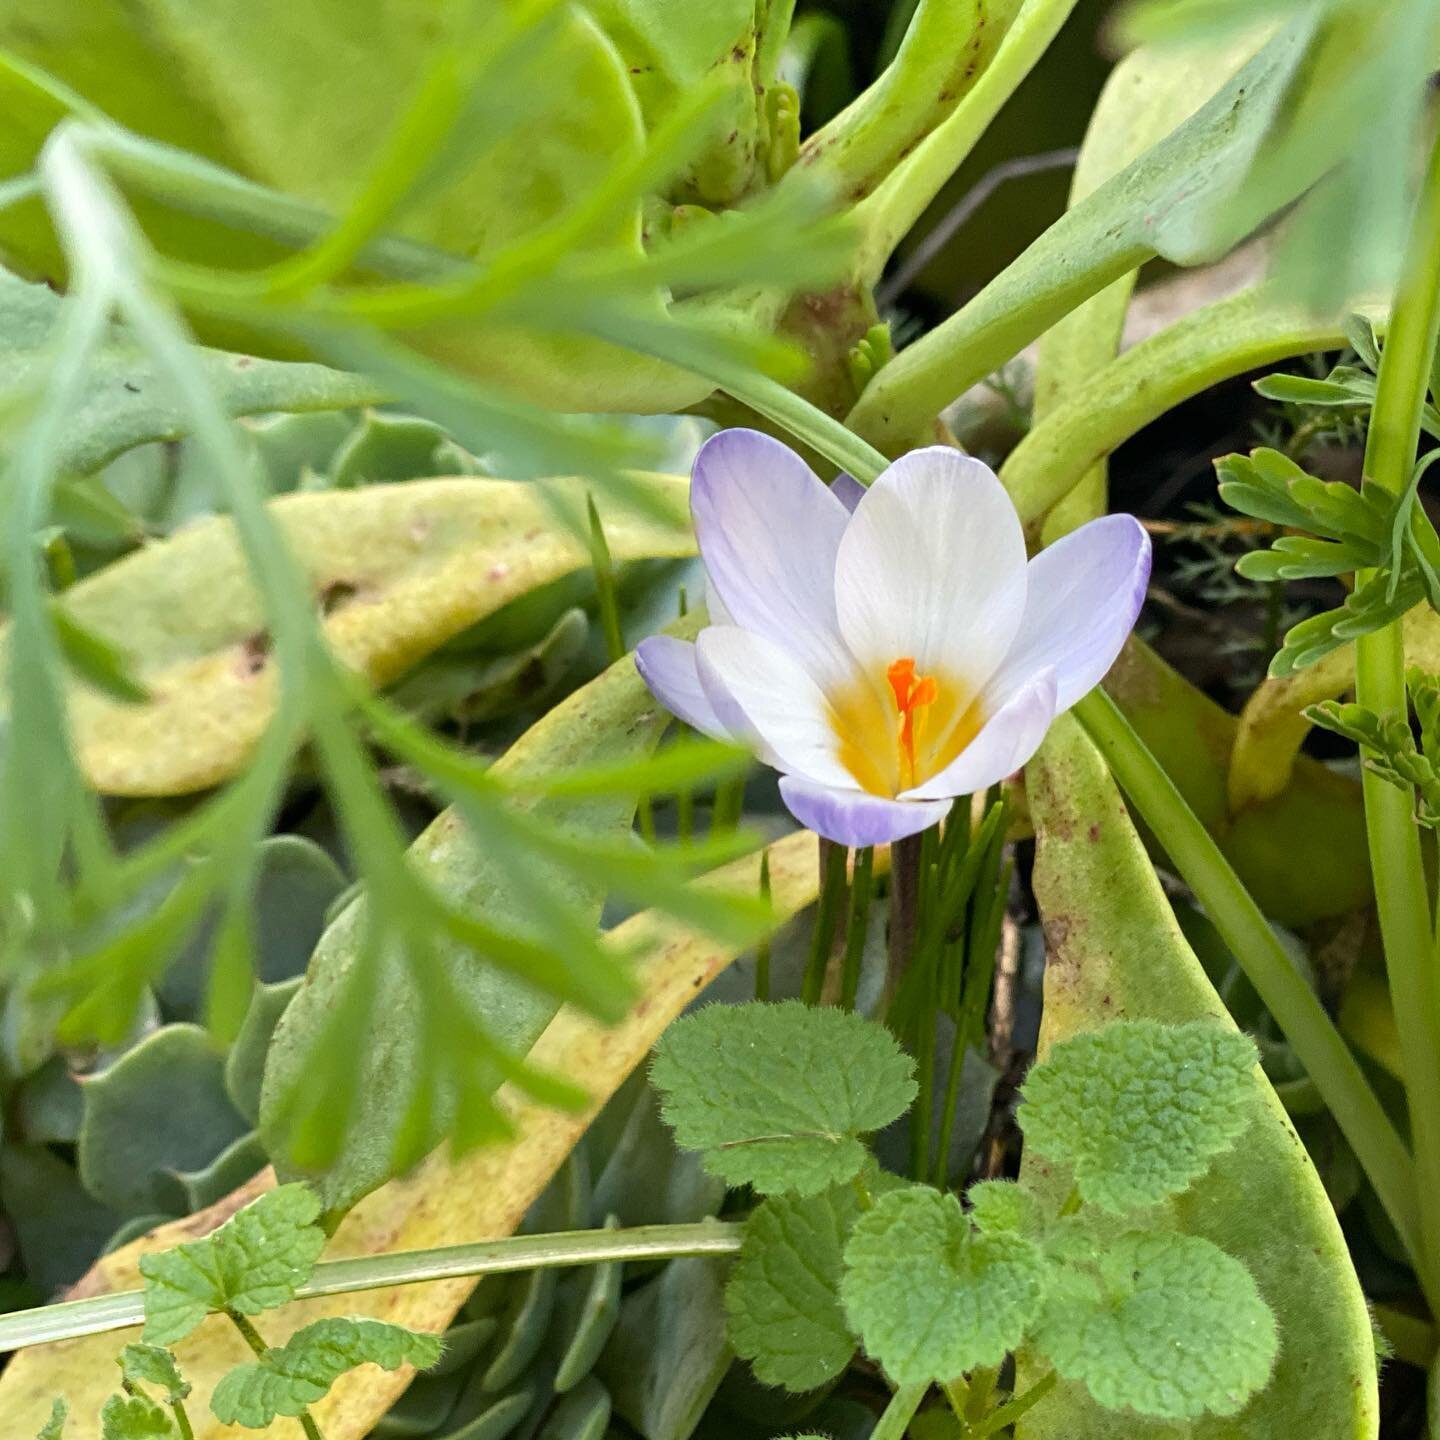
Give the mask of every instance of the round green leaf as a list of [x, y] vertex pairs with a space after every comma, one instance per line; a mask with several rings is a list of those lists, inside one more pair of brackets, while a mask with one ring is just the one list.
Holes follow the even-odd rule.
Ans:
[[854, 1188], [844, 1184], [807, 1199], [781, 1195], [766, 1200], [747, 1220], [741, 1253], [724, 1294], [730, 1339], [738, 1354], [750, 1361], [759, 1381], [799, 1392], [813, 1390], [844, 1372], [857, 1348], [840, 1300], [844, 1244], [860, 1210]]
[[901, 1385], [951, 1379], [980, 1365], [997, 1366], [1022, 1340], [1039, 1310], [1051, 1270], [1037, 1246], [1015, 1234], [974, 1232], [956, 1197], [918, 1186], [885, 1194], [857, 1221], [843, 1255], [847, 1269], [840, 1295], [851, 1326], [858, 1332], [868, 1353]]
[[1246, 1102], [1253, 1089], [1256, 1051], [1252, 1040], [1234, 1029], [1206, 1019], [1170, 1026], [1149, 1019], [1114, 1023], [1059, 1043], [1026, 1080], [1020, 1122], [1028, 1144], [1048, 1159], [1071, 1165], [1083, 1199], [1115, 1213], [1146, 1208], [1188, 1188], [1250, 1123]]
[[867, 1154], [858, 1137], [881, 1128], [902, 1114], [916, 1093], [912, 1063], [883, 1026], [850, 1012], [787, 1002], [780, 1004], [711, 1005], [671, 1026], [657, 1048], [651, 1080], [664, 1093], [663, 1113], [683, 1147], [703, 1152], [706, 1168], [732, 1185], [749, 1184], [763, 1193], [812, 1194], [857, 1175]]
[[1131, 1232], [1096, 1254], [1092, 1273], [1068, 1269], [1050, 1292], [1033, 1335], [1033, 1346], [1066, 1378], [1081, 1381], [1101, 1405], [1165, 1419], [1189, 1419], [1206, 1412], [1232, 1416], [1268, 1381], [1278, 1348], [1276, 1321], [1245, 1266], [1205, 1238], [1174, 1233]]

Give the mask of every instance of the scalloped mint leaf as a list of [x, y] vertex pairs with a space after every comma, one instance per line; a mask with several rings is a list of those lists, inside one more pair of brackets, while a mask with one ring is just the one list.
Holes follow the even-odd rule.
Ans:
[[68, 1401], [61, 1397], [54, 1400], [50, 1415], [37, 1435], [36, 1440], [62, 1440], [64, 1428], [69, 1412]]
[[192, 1387], [181, 1375], [174, 1355], [164, 1347], [142, 1343], [130, 1343], [123, 1348], [118, 1361], [126, 1388], [144, 1383], [162, 1387], [170, 1405], [182, 1402], [190, 1395]]
[[307, 1406], [323, 1398], [337, 1378], [359, 1365], [372, 1363], [391, 1371], [410, 1365], [422, 1370], [438, 1362], [443, 1348], [441, 1338], [368, 1318], [327, 1318], [300, 1329], [281, 1347], [269, 1349], [256, 1363], [239, 1367], [222, 1378], [212, 1396], [211, 1409], [220, 1421], [260, 1430], [281, 1416], [297, 1417]]
[[1019, 1119], [1027, 1144], [1049, 1159], [1072, 1167], [1082, 1199], [1116, 1213], [1148, 1207], [1188, 1188], [1249, 1124], [1250, 1112], [1245, 1103], [1257, 1058], [1253, 1042], [1243, 1034], [1209, 1019], [1173, 1026], [1147, 1020], [1120, 1021], [1060, 1043], [1028, 1074]]
[[724, 1294], [730, 1342], [736, 1353], [749, 1362], [761, 1383], [800, 1392], [816, 1389], [846, 1370], [858, 1346], [846, 1319], [839, 1295], [846, 1238], [860, 1213], [856, 1192], [849, 1184], [834, 1187], [814, 1197], [775, 1196], [762, 1203], [746, 1221], [741, 1251]]
[[1164, 1419], [1185, 1420], [1207, 1413], [1235, 1415], [1268, 1380], [1279, 1347], [1274, 1316], [1244, 1264], [1202, 1237], [1165, 1232], [1131, 1232], [1094, 1256], [1092, 1270], [1066, 1270], [1048, 1295], [1030, 1343], [1063, 1377], [1083, 1383], [1099, 1404]]
[[325, 1243], [324, 1233], [316, 1223], [320, 1208], [319, 1199], [304, 1184], [290, 1184], [265, 1193], [206, 1238], [140, 1259], [140, 1271], [145, 1280], [145, 1341], [157, 1345], [172, 1345], [195, 1329], [212, 1310], [230, 1309], [252, 1315], [288, 1302], [309, 1275]]
[[898, 1385], [952, 1379], [980, 1365], [998, 1365], [1023, 1339], [1040, 1309], [1052, 1272], [1039, 1247], [1017, 1234], [976, 1232], [954, 1196], [918, 1186], [886, 1194], [858, 1219], [843, 1254], [847, 1269], [840, 1291], [847, 1318], [868, 1351]]
[[912, 1063], [885, 1028], [856, 1014], [831, 1008], [816, 1009], [791, 1000], [780, 1004], [711, 1005], [669, 1027], [658, 1047], [650, 1078], [663, 1095], [662, 1112], [683, 1148], [701, 1152], [706, 1169], [732, 1185], [749, 1184], [762, 1193], [812, 1195], [856, 1176], [867, 1156], [859, 1137], [883, 1127], [902, 1114], [916, 1094]]
[[107, 1400], [101, 1410], [101, 1440], [173, 1440], [176, 1432], [170, 1416], [164, 1407], [145, 1396], [114, 1395]]
[[1043, 1218], [1038, 1201], [1031, 1191], [1012, 1181], [1002, 1180], [986, 1180], [972, 1185], [966, 1193], [971, 1222], [981, 1231], [987, 1233], [1016, 1233], [1032, 1235], [1042, 1228]]

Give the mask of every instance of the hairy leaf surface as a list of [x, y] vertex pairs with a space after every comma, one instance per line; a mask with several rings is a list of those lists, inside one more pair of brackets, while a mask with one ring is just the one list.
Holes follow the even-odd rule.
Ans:
[[[1171, 1206], [1178, 1231], [1211, 1241], [1246, 1266], [1279, 1325], [1279, 1354], [1270, 1382], [1233, 1420], [1202, 1418], [1189, 1422], [1193, 1440], [1219, 1440], [1242, 1432], [1248, 1440], [1372, 1440], [1378, 1425], [1374, 1354], [1368, 1312], [1329, 1200], [1288, 1118], [1267, 1082], [1256, 1072], [1241, 1103], [1248, 1124], [1230, 1152]], [[1097, 1030], [1111, 1019], [1152, 1019], [1171, 1024], [1200, 1019], [1223, 1026], [1227, 1014], [1185, 941], [1103, 760], [1075, 721], [1061, 719], [1026, 772], [1038, 837], [1036, 882], [1049, 948], [1041, 1054], [1070, 1035]], [[1020, 1423], [1021, 1440], [1102, 1440], [1114, 1434], [1114, 1416], [1096, 1405], [1081, 1386], [1066, 1382]], [[1070, 1176], [1031, 1152], [1023, 1161], [1023, 1175], [1057, 1207], [1069, 1193]], [[1165, 1440], [1174, 1427], [1138, 1419], [1126, 1423], [1126, 1440]], [[1021, 1371], [1033, 1379], [1044, 1371], [1044, 1362], [1025, 1362]]]
[[679, 1022], [664, 1036], [652, 1068], [652, 1081], [664, 1096], [663, 1112], [682, 1147], [702, 1151], [707, 1169], [733, 1185], [750, 1184], [762, 1193], [812, 1194], [856, 1175], [867, 1157], [859, 1136], [879, 1129], [899, 1116], [916, 1094], [912, 1063], [884, 1028], [854, 1013], [831, 1008], [815, 1009], [794, 1001], [773, 1005], [711, 1006]]

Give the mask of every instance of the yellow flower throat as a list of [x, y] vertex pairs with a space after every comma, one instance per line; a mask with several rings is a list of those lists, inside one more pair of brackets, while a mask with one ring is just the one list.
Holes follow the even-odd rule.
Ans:
[[914, 657], [904, 656], [893, 661], [872, 680], [862, 679], [830, 697], [831, 723], [836, 738], [838, 758], [861, 789], [889, 799], [924, 782], [953, 760], [977, 734], [983, 717], [969, 686], [958, 678], [940, 673], [919, 674]]

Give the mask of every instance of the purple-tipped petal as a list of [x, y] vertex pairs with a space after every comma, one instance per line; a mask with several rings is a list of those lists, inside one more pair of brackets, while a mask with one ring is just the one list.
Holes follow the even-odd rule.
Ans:
[[929, 800], [975, 793], [1001, 781], [1024, 765], [1036, 752], [1056, 714], [1056, 675], [1049, 667], [1030, 680], [995, 711], [956, 759], [926, 782], [902, 794], [906, 800]]
[[794, 656], [767, 638], [736, 627], [710, 626], [700, 633], [696, 646], [699, 677], [716, 715], [736, 733], [758, 736], [766, 762], [786, 772], [800, 773], [830, 786], [844, 787], [856, 784], [839, 759], [839, 745], [826, 695]]
[[839, 545], [836, 563], [836, 599], [840, 628], [848, 647], [865, 668], [880, 676], [895, 659], [912, 657], [921, 673], [936, 675], [975, 694], [1002, 663], [1018, 629], [1025, 604], [1026, 556], [1022, 529], [1010, 497], [985, 464], [939, 445], [911, 452], [888, 467], [866, 491]]
[[1042, 551], [1029, 563], [1026, 605], [1019, 631], [989, 689], [1000, 702], [1044, 667], [1056, 670], [1058, 714], [1065, 712], [1099, 682], [1114, 663], [1143, 606], [1151, 565], [1151, 543], [1142, 526], [1132, 516], [1115, 514], [1091, 521]]
[[695, 644], [668, 636], [654, 635], [641, 641], [634, 653], [636, 668], [656, 699], [670, 712], [685, 723], [713, 739], [726, 740], [735, 738], [732, 732], [720, 719], [705, 692], [698, 673]]
[[942, 820], [952, 807], [953, 800], [923, 801], [892, 800], [861, 791], [835, 789], [789, 774], [780, 780], [780, 791], [787, 808], [802, 825], [829, 840], [852, 848], [890, 843], [921, 832]]
[[822, 683], [849, 667], [835, 614], [835, 555], [850, 514], [799, 456], [778, 441], [753, 430], [728, 429], [710, 438], [697, 455], [692, 476], [691, 505], [697, 538], [712, 592], [734, 625], [782, 644]]
[[847, 473], [841, 472], [830, 484], [831, 493], [837, 497], [849, 512], [853, 513], [866, 492], [866, 487]]

